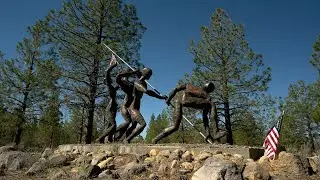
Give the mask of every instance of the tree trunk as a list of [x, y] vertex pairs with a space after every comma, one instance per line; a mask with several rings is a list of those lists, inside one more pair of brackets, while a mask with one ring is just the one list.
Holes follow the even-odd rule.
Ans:
[[[86, 131], [85, 143], [87, 144], [90, 144], [92, 139], [92, 134], [94, 114], [95, 106], [95, 98], [94, 98], [90, 100], [88, 114], [87, 133]], [[96, 89], [97, 88], [91, 87], [90, 93], [95, 95]]]
[[[97, 83], [99, 72], [100, 59], [99, 58], [100, 52], [97, 48], [96, 53], [94, 59], [93, 66], [93, 70], [90, 76], [90, 97], [89, 101], [88, 118], [87, 130], [86, 139], [86, 144], [90, 144], [92, 139], [93, 128], [93, 124], [95, 107], [95, 101], [97, 89]], [[104, 20], [104, 18], [103, 13], [101, 14], [100, 23], [99, 34], [96, 42], [97, 46], [100, 46], [102, 41], [102, 34], [103, 28], [102, 23]], [[101, 9], [104, 9], [104, 7], [101, 7]]]
[[227, 101], [225, 101], [224, 104], [225, 121], [226, 127], [227, 133], [228, 131], [227, 138], [227, 143], [230, 143], [228, 144], [233, 145], [233, 140], [232, 129], [231, 124], [230, 113], [229, 102]]
[[79, 144], [83, 143], [82, 142], [83, 133], [84, 127], [84, 107], [82, 108], [81, 121], [80, 131], [79, 138]]
[[[22, 106], [22, 110], [18, 112], [18, 119], [19, 121], [17, 126], [15, 135], [14, 142], [16, 146], [20, 144], [21, 140], [21, 136], [23, 129], [23, 124], [24, 124], [26, 120], [25, 119], [25, 114], [27, 106], [27, 102], [29, 93], [30, 83], [27, 83], [24, 94], [24, 97]], [[31, 68], [30, 66], [31, 72], [33, 68], [33, 63]]]
[[[25, 122], [25, 117], [26, 105], [29, 92], [26, 91], [24, 94], [24, 98], [21, 112], [19, 109], [18, 116], [18, 120], [19, 120], [18, 124], [16, 128], [15, 139], [14, 137], [14, 142], [16, 146], [20, 144], [21, 140], [21, 136], [23, 129], [23, 125]], [[26, 86], [29, 87], [29, 84]]]
[[[225, 60], [226, 59], [222, 59], [223, 73], [222, 80], [223, 80], [222, 84], [223, 92], [223, 96], [224, 112], [225, 124], [227, 132], [227, 143], [230, 143], [228, 144], [233, 145], [233, 138], [232, 133], [231, 120], [229, 102], [229, 97], [228, 80], [228, 71], [227, 64]], [[222, 56], [223, 58], [223, 53]]]
[[15, 135], [14, 142], [16, 146], [20, 144], [21, 140], [22, 128], [22, 123], [19, 123], [16, 129]]
[[53, 148], [53, 139], [54, 137], [53, 132], [54, 134], [53, 129], [51, 129], [50, 142], [50, 143], [49, 147], [52, 148]]

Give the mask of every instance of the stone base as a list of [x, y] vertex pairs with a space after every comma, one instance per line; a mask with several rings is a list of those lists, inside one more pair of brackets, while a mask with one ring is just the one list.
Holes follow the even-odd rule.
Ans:
[[263, 148], [256, 147], [240, 146], [220, 144], [208, 145], [210, 144], [129, 144], [112, 143], [108, 144], [72, 144], [60, 145], [57, 149], [61, 152], [69, 152], [77, 150], [81, 153], [86, 152], [94, 152], [96, 153], [100, 151], [111, 151], [115, 153], [122, 154], [144, 154], [149, 153], [151, 149], [156, 149], [160, 151], [163, 150], [169, 150], [173, 151], [176, 149], [181, 149], [183, 148], [187, 150], [192, 151], [196, 154], [200, 152], [205, 150], [211, 152], [218, 151], [222, 151], [222, 153], [239, 154], [246, 158], [250, 158], [256, 160], [263, 156], [264, 152]]

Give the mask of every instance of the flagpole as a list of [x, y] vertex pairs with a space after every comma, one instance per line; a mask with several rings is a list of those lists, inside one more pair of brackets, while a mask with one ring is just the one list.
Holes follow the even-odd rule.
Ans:
[[[134, 70], [134, 68], [133, 68], [124, 60], [118, 55], [109, 47], [104, 43], [102, 42], [103, 45], [117, 57], [126, 65], [132, 70]], [[193, 127], [200, 133], [200, 135], [206, 139], [206, 137], [201, 131], [196, 128], [194, 124], [190, 121], [183, 115], [181, 116]], [[161, 96], [163, 95], [155, 88], [146, 80], [144, 81], [157, 93]], [[211, 144], [213, 144], [208, 138], [207, 141]], [[168, 105], [173, 107], [175, 106], [170, 103], [170, 104]]]
[[286, 111], [283, 110], [281, 114], [280, 119], [277, 124], [279, 134], [280, 136], [280, 132], [281, 130], [282, 124], [284, 113]]
[[284, 116], [285, 111], [283, 109], [282, 114], [281, 121], [279, 129], [279, 133], [282, 127], [282, 124]]
[[[278, 141], [279, 141], [277, 147], [277, 152], [279, 152], [280, 140], [280, 133], [282, 125], [283, 118], [284, 116], [284, 111], [285, 113], [284, 109], [281, 114], [280, 118], [278, 122], [278, 126], [277, 124], [278, 128], [278, 132], [279, 136]], [[274, 160], [276, 156], [275, 154], [274, 158]]]

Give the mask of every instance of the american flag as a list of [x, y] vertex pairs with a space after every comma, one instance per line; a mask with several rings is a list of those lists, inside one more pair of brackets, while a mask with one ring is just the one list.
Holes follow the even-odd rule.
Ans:
[[282, 120], [282, 119], [284, 112], [282, 112], [282, 114], [278, 121], [276, 126], [272, 127], [268, 132], [266, 136], [265, 140], [263, 144], [264, 150], [265, 148], [265, 152], [264, 154], [270, 159], [274, 160], [276, 155], [277, 149], [277, 147], [279, 143], [279, 139]]

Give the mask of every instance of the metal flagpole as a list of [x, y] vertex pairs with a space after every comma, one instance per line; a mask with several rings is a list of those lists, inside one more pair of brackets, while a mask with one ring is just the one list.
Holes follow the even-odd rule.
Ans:
[[[103, 45], [117, 57], [126, 65], [132, 70], [136, 70], [135, 69], [131, 67], [128, 63], [119, 56], [109, 47], [104, 43], [102, 42]], [[183, 115], [183, 118], [193, 127], [199, 132], [202, 137], [206, 138], [206, 137], [200, 130], [199, 131], [197, 127]], [[161, 96], [163, 95], [155, 88], [146, 80], [144, 81], [157, 93]], [[211, 144], [213, 144], [208, 138], [207, 141]], [[170, 103], [171, 106], [174, 107], [174, 105]]]
[[282, 122], [284, 114], [284, 110], [283, 110], [277, 123], [276, 126], [278, 130], [279, 135], [280, 134], [281, 126], [282, 126]]

